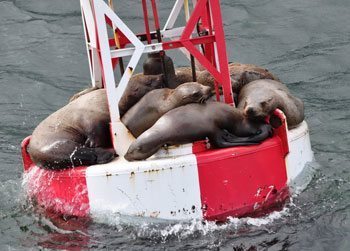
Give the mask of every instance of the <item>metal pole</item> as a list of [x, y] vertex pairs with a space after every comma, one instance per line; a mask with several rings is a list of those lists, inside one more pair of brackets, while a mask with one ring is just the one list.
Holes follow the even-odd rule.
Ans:
[[[151, 0], [153, 14], [154, 16], [155, 25], [157, 37], [158, 42], [161, 43], [162, 41], [160, 29], [159, 19], [157, 11], [157, 7], [155, 1], [156, 0]], [[165, 86], [168, 86], [168, 77], [165, 62], [164, 58], [165, 54], [164, 50], [163, 50], [159, 52], [160, 54], [161, 59], [163, 67], [164, 78]]]

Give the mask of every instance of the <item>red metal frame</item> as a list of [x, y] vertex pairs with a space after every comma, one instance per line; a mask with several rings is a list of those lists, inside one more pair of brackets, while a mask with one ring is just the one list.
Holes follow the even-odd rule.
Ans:
[[[229, 73], [228, 63], [226, 50], [226, 46], [219, 0], [198, 0], [192, 12], [179, 40], [162, 42], [163, 48], [165, 50], [176, 49], [182, 47], [186, 48], [198, 61], [198, 62], [210, 72], [216, 81], [215, 85], [217, 93], [219, 89], [218, 87], [219, 83], [223, 88], [224, 101], [229, 104], [233, 104], [233, 99], [231, 87], [231, 81]], [[158, 42], [162, 40], [158, 36], [154, 36], [156, 32], [151, 32], [149, 27], [148, 12], [146, 0], [142, 0], [142, 4], [145, 24], [145, 33], [137, 34], [138, 37], [145, 37], [148, 44], [152, 42], [153, 39], [157, 38]], [[152, 8], [156, 31], [160, 29], [158, 14], [155, 0], [151, 0]], [[208, 35], [192, 38], [193, 31], [197, 28], [198, 25], [201, 31], [205, 31]], [[122, 48], [130, 42], [123, 34], [118, 32], [120, 43]], [[204, 48], [204, 53], [200, 52], [195, 46], [202, 44]], [[115, 46], [115, 40], [110, 38], [109, 42], [110, 46]], [[213, 44], [216, 43], [217, 53], [217, 59]], [[111, 21], [107, 19], [107, 23], [112, 27]], [[115, 66], [118, 63], [114, 60]]]

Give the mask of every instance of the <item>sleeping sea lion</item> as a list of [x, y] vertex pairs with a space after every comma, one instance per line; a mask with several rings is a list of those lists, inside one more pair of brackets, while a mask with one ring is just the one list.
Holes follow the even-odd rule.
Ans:
[[[262, 79], [271, 79], [279, 81], [280, 80], [276, 77], [266, 69], [252, 64], [229, 63], [229, 69], [231, 80], [232, 92], [238, 94], [241, 88], [245, 85], [255, 80]], [[200, 72], [197, 76], [197, 81], [202, 84], [210, 86], [214, 89], [214, 79], [210, 73], [206, 70]]]
[[165, 113], [177, 107], [190, 103], [201, 103], [206, 101], [211, 95], [211, 88], [195, 82], [188, 82], [190, 83], [185, 83], [179, 86], [175, 89], [166, 88], [153, 90], [142, 97], [140, 101], [127, 111], [125, 115], [122, 117], [122, 121], [135, 137], [137, 137], [142, 133], [149, 128]]
[[128, 84], [119, 102], [119, 106], [120, 118], [147, 93], [153, 90], [165, 87], [164, 84], [163, 74], [155, 75], [145, 75], [141, 73], [135, 75], [130, 79]]
[[272, 130], [271, 126], [259, 121], [251, 121], [246, 118], [242, 110], [220, 102], [208, 102], [202, 104], [194, 103], [179, 107], [172, 110], [163, 115], [154, 125], [139, 136], [130, 146], [127, 153], [124, 157], [130, 161], [139, 160], [143, 160], [149, 157], [159, 150], [159, 148], [166, 144], [172, 145], [188, 143], [204, 139], [208, 136], [211, 146], [220, 148], [241, 145], [247, 145], [256, 144], [272, 135]]
[[287, 119], [287, 124], [289, 129], [294, 128], [304, 120], [304, 106], [302, 101], [298, 98], [293, 96], [285, 85], [277, 81], [265, 79], [266, 80], [256, 80], [242, 87], [238, 99], [238, 108], [244, 109], [244, 112], [249, 118], [259, 120], [264, 120], [267, 116], [272, 115], [273, 111], [277, 108], [283, 111]]
[[112, 160], [115, 156], [114, 151], [105, 148], [112, 148], [109, 126], [110, 120], [109, 112], [105, 90], [99, 89], [86, 94], [76, 99], [52, 114], [41, 122], [35, 129], [32, 135], [28, 148], [28, 153], [35, 164], [41, 167], [51, 169], [61, 169], [74, 166], [89, 165], [106, 163]]

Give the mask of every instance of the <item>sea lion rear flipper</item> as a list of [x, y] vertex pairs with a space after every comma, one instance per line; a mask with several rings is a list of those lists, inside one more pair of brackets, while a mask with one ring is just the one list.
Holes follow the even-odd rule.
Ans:
[[239, 137], [234, 135], [230, 133], [225, 130], [221, 130], [214, 135], [214, 137], [210, 137], [209, 140], [210, 144], [217, 148], [225, 148], [229, 147], [246, 145], [250, 145], [257, 144], [248, 141], [250, 137]]
[[272, 137], [273, 133], [273, 130], [271, 125], [269, 124], [262, 124], [259, 129], [257, 134], [254, 135], [249, 137], [248, 142], [256, 143], [260, 143], [261, 142], [269, 137]]
[[215, 137], [209, 139], [211, 144], [217, 147], [221, 148], [237, 146], [241, 146], [258, 144], [267, 138], [272, 136], [273, 132], [272, 127], [268, 124], [263, 124], [259, 129], [258, 133], [252, 136], [248, 137], [239, 137], [230, 133], [225, 130], [220, 131], [216, 133]]

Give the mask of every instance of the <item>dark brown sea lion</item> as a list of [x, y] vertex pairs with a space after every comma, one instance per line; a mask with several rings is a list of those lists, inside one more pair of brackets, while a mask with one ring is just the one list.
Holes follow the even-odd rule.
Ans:
[[280, 82], [266, 79], [267, 80], [256, 80], [242, 87], [238, 99], [238, 108], [244, 109], [245, 115], [252, 119], [262, 120], [266, 118], [266, 116], [272, 115], [273, 111], [277, 108], [283, 111], [287, 119], [287, 124], [289, 129], [294, 128], [304, 120], [304, 106], [302, 101], [298, 98], [293, 96], [285, 85]]
[[155, 75], [164, 74], [164, 68], [163, 70], [165, 64], [165, 70], [170, 72], [174, 71], [173, 67], [173, 63], [172, 59], [168, 56], [164, 54], [163, 59], [164, 61], [164, 65], [163, 65], [162, 59], [159, 52], [155, 52], [157, 53], [148, 53], [147, 58], [144, 62], [143, 65], [143, 74], [146, 75]]
[[140, 101], [127, 111], [125, 115], [122, 117], [122, 121], [135, 137], [137, 137], [150, 127], [165, 113], [177, 107], [192, 103], [204, 103], [211, 95], [211, 88], [195, 82], [183, 83], [175, 89], [164, 88], [151, 91], [144, 96]]
[[109, 127], [110, 119], [105, 90], [99, 89], [86, 94], [76, 99], [52, 114], [40, 123], [35, 129], [32, 135], [28, 149], [29, 154], [34, 163], [39, 166], [50, 169], [60, 169], [75, 166], [99, 164], [108, 162], [116, 156], [113, 150], [104, 149], [113, 147], [110, 138], [110, 132]]
[[201, 104], [193, 103], [173, 109], [162, 116], [153, 126], [138, 137], [131, 145], [125, 157], [128, 161], [139, 160], [143, 160], [149, 157], [159, 150], [159, 148], [166, 144], [172, 145], [188, 143], [204, 139], [208, 136], [211, 146], [220, 148], [241, 145], [247, 145], [256, 144], [269, 137], [272, 133], [271, 126], [262, 122], [248, 120], [244, 115], [243, 110], [236, 108], [224, 103], [218, 102], [209, 102]]
[[[193, 82], [192, 69], [191, 67], [183, 67], [175, 68], [173, 62], [171, 58], [165, 55], [164, 60], [165, 69], [167, 77], [167, 82], [166, 87], [171, 89], [175, 89], [181, 84], [189, 82]], [[148, 56], [143, 65], [143, 69], [144, 75], [148, 75], [163, 74], [163, 66], [159, 52], [155, 53], [149, 53]], [[201, 84], [205, 85], [205, 79], [203, 78], [204, 81]], [[196, 71], [197, 77], [200, 71]]]

